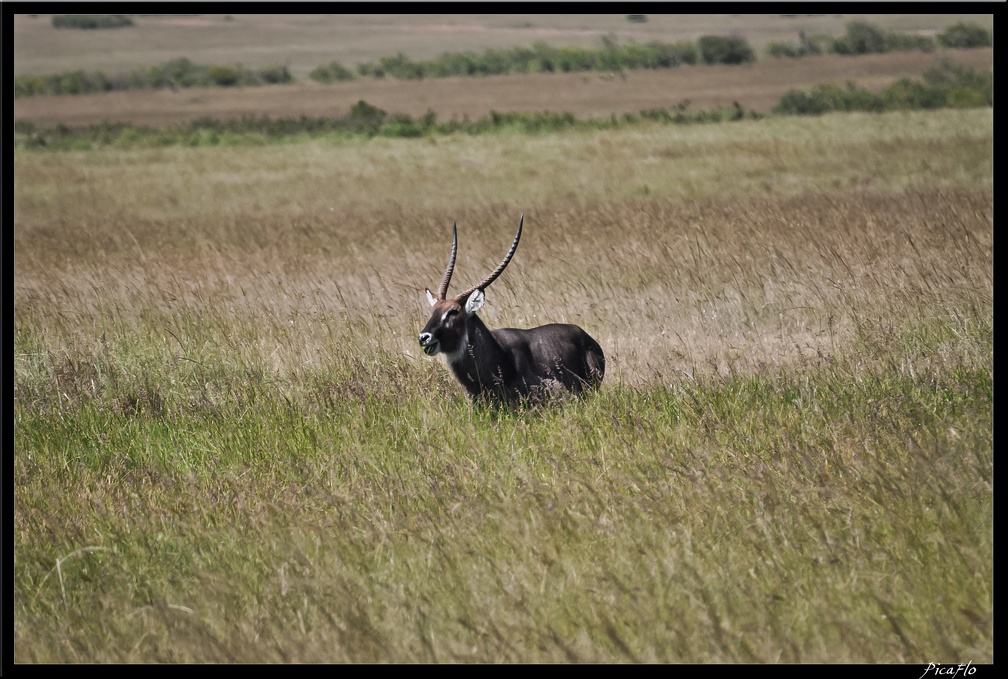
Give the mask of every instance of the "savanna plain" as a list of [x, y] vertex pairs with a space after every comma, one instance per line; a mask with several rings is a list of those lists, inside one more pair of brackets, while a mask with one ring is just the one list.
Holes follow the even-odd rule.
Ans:
[[[645, 122], [604, 130], [387, 138], [322, 138], [216, 147], [100, 147], [70, 151], [17, 148], [14, 153], [14, 645], [16, 663], [337, 662], [977, 663], [993, 661], [993, 269], [992, 110], [988, 109], [788, 117], [683, 126]], [[416, 342], [429, 310], [423, 288], [438, 285], [458, 222], [457, 288], [471, 286], [500, 261], [524, 212], [525, 230], [515, 258], [488, 292], [481, 318], [492, 327], [576, 322], [600, 341], [608, 360], [599, 392], [545, 406], [494, 410], [470, 405], [441, 360], [425, 357]]]

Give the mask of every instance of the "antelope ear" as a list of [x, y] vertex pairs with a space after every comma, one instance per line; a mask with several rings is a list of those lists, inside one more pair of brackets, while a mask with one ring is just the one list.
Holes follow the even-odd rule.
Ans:
[[429, 289], [430, 288], [426, 289], [426, 295], [429, 302], [431, 306], [435, 306], [436, 300]]
[[467, 314], [471, 316], [483, 306], [485, 300], [484, 291], [477, 289], [469, 296], [465, 303], [465, 310]]

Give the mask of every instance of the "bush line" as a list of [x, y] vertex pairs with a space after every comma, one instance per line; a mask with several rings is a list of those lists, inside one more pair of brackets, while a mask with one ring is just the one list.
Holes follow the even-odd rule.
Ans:
[[[62, 124], [43, 130], [28, 122], [15, 121], [15, 146], [21, 148], [88, 149], [95, 145], [110, 146], [212, 146], [287, 140], [297, 136], [396, 137], [409, 138], [460, 133], [475, 135], [508, 130], [529, 133], [546, 133], [575, 128], [608, 129], [650, 121], [666, 124], [697, 124], [759, 119], [762, 115], [737, 104], [690, 112], [688, 100], [670, 108], [659, 108], [601, 118], [578, 119], [571, 113], [537, 112], [526, 113], [493, 111], [476, 121], [465, 118], [439, 122], [433, 110], [416, 119], [404, 114], [392, 114], [360, 99], [344, 117], [275, 118], [248, 115], [232, 121], [203, 117], [186, 124], [157, 128], [110, 122], [73, 128]], [[817, 115], [834, 111], [881, 112], [899, 110], [984, 107], [993, 105], [993, 75], [946, 62], [926, 72], [921, 80], [902, 79], [879, 93], [848, 83], [846, 88], [826, 83], [807, 90], [793, 89], [785, 94], [772, 112], [777, 115]]]
[[[675, 68], [684, 65], [709, 64], [744, 64], [756, 60], [755, 52], [745, 39], [735, 36], [706, 35], [695, 41], [633, 43], [621, 45], [611, 35], [602, 38], [602, 48], [597, 50], [575, 47], [551, 47], [543, 43], [506, 49], [489, 49], [480, 54], [473, 52], [446, 53], [434, 60], [414, 61], [401, 53], [372, 62], [358, 64], [355, 72], [337, 61], [315, 68], [308, 77], [322, 84], [365, 78], [417, 79], [456, 76], [482, 76], [528, 73], [575, 72], [622, 72], [628, 70]], [[286, 66], [276, 65], [257, 70], [238, 65], [200, 65], [180, 57], [160, 65], [113, 76], [80, 70], [52, 75], [24, 75], [15, 77], [15, 97], [62, 94], [85, 94], [120, 90], [203, 87], [256, 86], [294, 82], [294, 78]], [[886, 31], [865, 21], [852, 21], [847, 25], [845, 34], [839, 38], [822, 35], [808, 37], [801, 33], [797, 44], [780, 41], [769, 43], [765, 49], [766, 56], [792, 58], [823, 54], [855, 55], [895, 51], [921, 50], [929, 52], [940, 46], [948, 48], [970, 48], [992, 46], [992, 33], [979, 26], [960, 22], [949, 27], [936, 37]], [[80, 16], [73, 20], [81, 24], [104, 17], [110, 21], [117, 15]]]

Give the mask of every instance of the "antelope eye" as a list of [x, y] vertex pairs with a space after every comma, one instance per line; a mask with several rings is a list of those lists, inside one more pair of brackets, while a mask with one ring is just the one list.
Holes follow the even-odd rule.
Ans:
[[454, 308], [451, 308], [446, 312], [445, 317], [448, 318], [455, 316], [458, 312], [458, 310]]

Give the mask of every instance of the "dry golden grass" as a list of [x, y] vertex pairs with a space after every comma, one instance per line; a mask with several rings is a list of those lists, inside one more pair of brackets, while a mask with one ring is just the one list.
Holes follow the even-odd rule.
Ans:
[[[647, 126], [603, 133], [582, 132], [544, 136], [449, 137], [426, 141], [380, 139], [335, 145], [323, 141], [264, 148], [116, 150], [53, 154], [21, 153], [17, 156], [15, 305], [33, 309], [43, 297], [62, 308], [68, 330], [91, 326], [100, 335], [101, 305], [122, 294], [121, 306], [169, 314], [175, 304], [197, 310], [205, 299], [246, 309], [284, 337], [261, 347], [286, 371], [313, 360], [311, 342], [288, 342], [291, 324], [312, 335], [311, 317], [341, 317], [382, 346], [424, 364], [414, 339], [427, 311], [422, 289], [437, 283], [446, 254], [451, 220], [459, 220], [460, 244], [457, 285], [479, 278], [498, 261], [522, 210], [527, 218], [521, 251], [489, 296], [485, 314], [490, 324], [523, 326], [552, 320], [580, 322], [609, 348], [612, 381], [634, 385], [706, 372], [750, 371], [827, 356], [852, 338], [853, 320], [868, 303], [880, 318], [912, 312], [917, 292], [895, 297], [881, 294], [913, 266], [928, 296], [927, 271], [960, 261], [971, 278], [956, 285], [983, 288], [985, 269], [969, 265], [978, 244], [989, 243], [989, 179], [989, 111], [839, 116], [686, 127]], [[939, 239], [925, 261], [913, 248]]]

